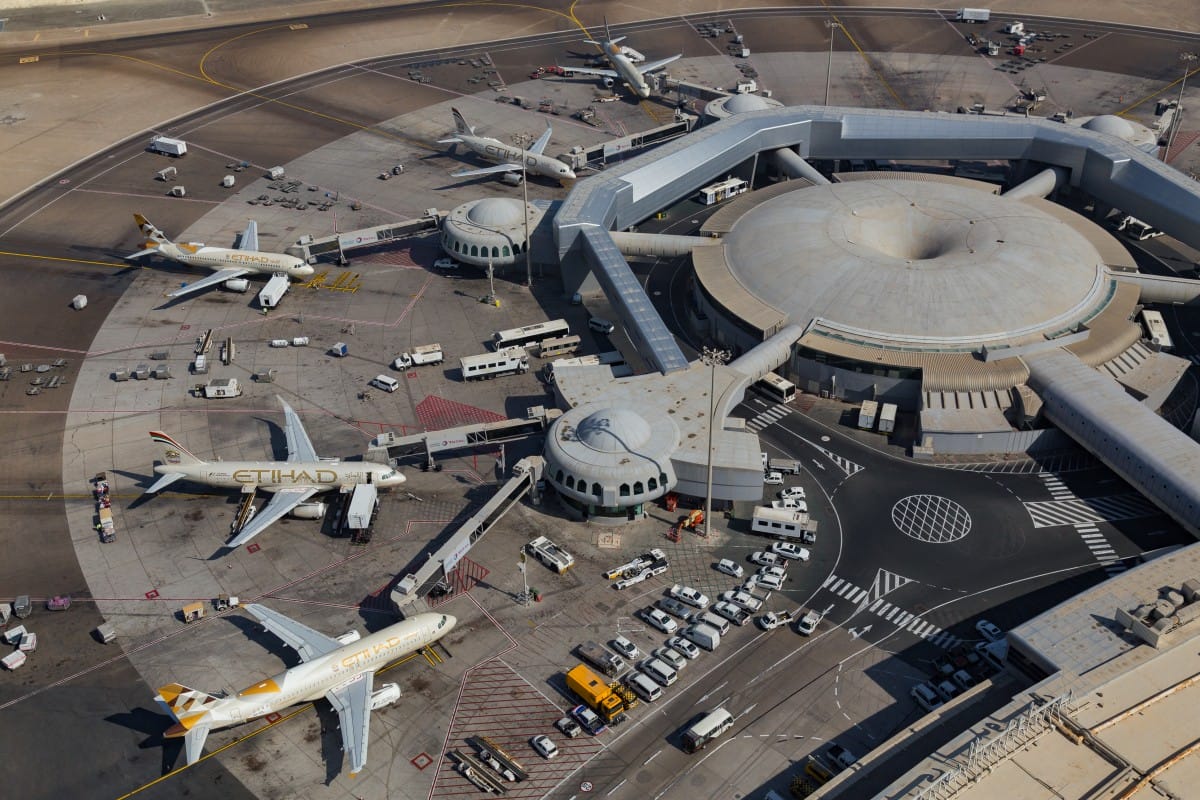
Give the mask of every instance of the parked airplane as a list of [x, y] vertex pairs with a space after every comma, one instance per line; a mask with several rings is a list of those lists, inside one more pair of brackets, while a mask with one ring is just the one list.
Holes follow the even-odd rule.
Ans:
[[562, 182], [575, 179], [576, 175], [568, 165], [554, 158], [542, 154], [550, 139], [552, 130], [548, 121], [546, 130], [528, 150], [509, 146], [494, 138], [476, 135], [473, 127], [468, 125], [459, 110], [452, 108], [456, 129], [456, 135], [438, 142], [442, 144], [463, 143], [471, 150], [497, 166], [475, 169], [467, 169], [452, 173], [452, 177], [466, 177], [491, 174], [520, 172], [524, 161], [526, 172], [556, 179]]
[[599, 75], [609, 79], [607, 83], [618, 79], [624, 81], [640, 98], [648, 98], [652, 92], [644, 77], [647, 73], [655, 71], [680, 58], [682, 54], [636, 66], [617, 44], [627, 38], [623, 36], [613, 38], [609, 30], [608, 24], [605, 19], [605, 41], [585, 40], [586, 43], [599, 46], [611, 64], [612, 69], [579, 67], [569, 67], [570, 72], [581, 74]]
[[456, 626], [457, 618], [441, 613], [421, 613], [362, 638], [356, 629], [338, 637], [329, 637], [264, 606], [250, 603], [244, 607], [270, 631], [299, 653], [302, 663], [230, 696], [218, 697], [174, 683], [161, 687], [155, 698], [177, 722], [163, 736], [184, 739], [187, 764], [195, 763], [200, 757], [209, 731], [229, 727], [272, 714], [294, 705], [325, 697], [338, 713], [344, 751], [348, 754], [351, 777], [362, 770], [367, 760], [371, 712], [399, 700], [401, 692], [397, 683], [386, 683], [374, 691], [373, 677], [377, 670], [442, 638]]
[[406, 480], [403, 474], [390, 466], [371, 462], [347, 462], [319, 458], [298, 416], [290, 406], [280, 398], [285, 415], [285, 432], [288, 452], [286, 461], [204, 461], [195, 456], [165, 433], [153, 431], [149, 434], [153, 441], [163, 446], [163, 463], [155, 465], [154, 471], [163, 476], [145, 491], [153, 494], [184, 478], [213, 487], [271, 491], [275, 495], [225, 546], [235, 548], [247, 542], [283, 516], [295, 510], [317, 493], [363, 484], [386, 488], [399, 485]]
[[139, 252], [126, 256], [126, 260], [134, 260], [156, 253], [172, 260], [192, 266], [199, 266], [215, 270], [214, 274], [190, 283], [168, 294], [167, 297], [177, 297], [207, 288], [244, 275], [269, 275], [283, 273], [296, 280], [313, 276], [314, 269], [299, 258], [285, 254], [259, 251], [257, 223], [251, 220], [241, 236], [237, 248], [225, 248], [208, 246], [201, 243], [173, 243], [161, 231], [140, 214], [134, 214], [134, 219], [146, 240]]

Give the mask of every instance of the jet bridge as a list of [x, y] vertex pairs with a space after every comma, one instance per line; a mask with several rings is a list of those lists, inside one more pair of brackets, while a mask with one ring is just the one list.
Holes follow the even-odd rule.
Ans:
[[422, 217], [316, 238], [309, 235], [303, 236], [291, 247], [286, 250], [288, 254], [304, 259], [307, 264], [323, 259], [339, 259], [356, 250], [380, 246], [430, 230], [437, 230], [446, 212], [440, 212], [435, 208], [429, 208]]
[[562, 414], [561, 410], [542, 406], [527, 407], [527, 416], [523, 419], [510, 419], [402, 436], [389, 431], [372, 439], [368, 446], [365, 460], [388, 464], [394, 459], [424, 455], [426, 468], [435, 468], [434, 453], [465, 449], [503, 442], [543, 432], [550, 424]]
[[413, 572], [404, 576], [391, 593], [391, 598], [404, 617], [415, 608], [415, 600], [426, 595], [438, 581], [447, 581], [449, 575], [470, 550], [525, 494], [530, 493], [533, 504], [539, 504], [541, 500], [538, 487], [545, 468], [545, 460], [540, 456], [528, 456], [514, 464], [512, 477], [477, 511], [468, 519], [435, 551], [428, 555], [424, 563]]

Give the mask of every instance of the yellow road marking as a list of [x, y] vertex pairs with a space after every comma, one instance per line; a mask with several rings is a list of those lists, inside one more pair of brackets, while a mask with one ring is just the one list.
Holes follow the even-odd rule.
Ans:
[[1180, 84], [1186, 78], [1190, 78], [1200, 72], [1200, 67], [1189, 72], [1172, 82], [1161, 88], [1154, 91], [1121, 110], [1116, 112], [1116, 115], [1122, 116], [1151, 99], [1156, 99], [1165, 91]]
[[[842, 32], [870, 69], [896, 101], [901, 108], [907, 108], [907, 104], [903, 101], [859, 45], [846, 26], [829, 8], [826, 0], [822, 0], [822, 4], [830, 14], [833, 22], [837, 24]], [[830, 29], [830, 36], [834, 36], [834, 30]]]
[[0, 256], [10, 256], [20, 258], [25, 258], [66, 262], [70, 263], [91, 264], [119, 268], [125, 268], [130, 266], [129, 264], [63, 257], [60, 257], [8, 251], [0, 251]]

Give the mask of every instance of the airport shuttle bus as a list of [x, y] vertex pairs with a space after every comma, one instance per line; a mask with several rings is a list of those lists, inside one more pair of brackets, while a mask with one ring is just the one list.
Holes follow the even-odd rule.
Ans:
[[558, 337], [542, 340], [540, 344], [538, 354], [540, 358], [556, 358], [562, 356], [574, 356], [581, 346], [581, 338], [577, 335]]
[[522, 347], [549, 339], [565, 337], [569, 335], [570, 331], [568, 323], [562, 319], [550, 321], [513, 329], [497, 331], [494, 335], [494, 348], [498, 351], [506, 348], [518, 346]]
[[1173, 343], [1168, 332], [1161, 312], [1150, 310], [1142, 310], [1141, 316], [1147, 335], [1152, 344], [1159, 350], [1169, 350], [1173, 348]]
[[705, 714], [700, 720], [686, 729], [682, 735], [682, 743], [686, 752], [693, 753], [702, 749], [711, 741], [715, 739], [728, 730], [732, 726], [734, 719], [730, 713], [724, 709], [719, 708]]
[[773, 372], [768, 372], [761, 380], [756, 383], [755, 388], [761, 393], [781, 403], [787, 403], [794, 399], [796, 392], [796, 388], [794, 384]]

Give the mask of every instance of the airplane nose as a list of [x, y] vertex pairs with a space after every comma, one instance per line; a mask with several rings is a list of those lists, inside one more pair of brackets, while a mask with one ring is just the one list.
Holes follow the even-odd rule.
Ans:
[[307, 265], [301, 265], [297, 270], [297, 274], [301, 277], [309, 277], [313, 275], [315, 270], [313, 266]]

